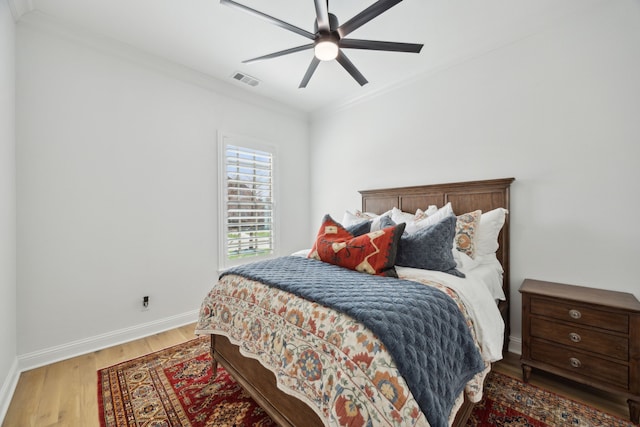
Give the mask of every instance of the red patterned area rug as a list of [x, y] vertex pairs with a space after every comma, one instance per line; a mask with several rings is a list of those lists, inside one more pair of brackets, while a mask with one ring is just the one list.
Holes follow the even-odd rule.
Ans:
[[[210, 384], [211, 368], [207, 336], [98, 371], [98, 399], [100, 410], [100, 423], [102, 427], [271, 427], [276, 425], [268, 416], [220, 366], [218, 370], [216, 381]], [[536, 427], [559, 426], [615, 426], [634, 427], [629, 422], [493, 371], [487, 379], [484, 400], [475, 407], [468, 426], [527, 426]]]
[[566, 398], [530, 384], [526, 384], [519, 380], [496, 372], [491, 372], [485, 382], [485, 386], [483, 400], [475, 406], [467, 426], [495, 426], [548, 427], [559, 426], [592, 427], [635, 427], [631, 422], [600, 411], [594, 408]]
[[202, 337], [182, 344], [98, 371], [98, 401], [100, 408], [100, 422], [102, 427], [241, 427], [245, 426], [276, 427], [275, 423], [229, 375], [223, 368], [219, 367], [215, 383], [210, 383], [211, 371], [211, 361], [208, 337]]

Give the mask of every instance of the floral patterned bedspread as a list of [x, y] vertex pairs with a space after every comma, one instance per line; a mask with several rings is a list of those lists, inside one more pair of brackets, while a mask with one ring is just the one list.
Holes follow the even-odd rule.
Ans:
[[[222, 334], [239, 347], [243, 355], [256, 359], [275, 374], [280, 389], [304, 401], [315, 410], [327, 426], [429, 426], [428, 422], [384, 346], [366, 327], [349, 316], [261, 283], [235, 275], [224, 275], [203, 301], [196, 330], [198, 334]], [[483, 380], [491, 367], [487, 364], [486, 369], [477, 375], [467, 384], [465, 392], [471, 401], [478, 402], [481, 398]], [[472, 320], [459, 297], [453, 290], [434, 282], [421, 281], [424, 285], [436, 287], [452, 297], [465, 317], [477, 345]], [[461, 394], [452, 412], [450, 423], [463, 399]]]

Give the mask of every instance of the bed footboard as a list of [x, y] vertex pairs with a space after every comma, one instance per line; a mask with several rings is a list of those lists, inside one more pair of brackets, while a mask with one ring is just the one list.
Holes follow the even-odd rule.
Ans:
[[[274, 374], [262, 366], [257, 360], [245, 357], [240, 352], [238, 347], [230, 342], [226, 336], [211, 334], [212, 372], [216, 372], [218, 363], [225, 368], [230, 375], [240, 384], [277, 424], [283, 427], [321, 427], [325, 425], [315, 412], [304, 402], [277, 389], [276, 380]], [[455, 427], [465, 427], [475, 405], [465, 398], [465, 401], [457, 413], [453, 425]]]
[[214, 366], [220, 363], [232, 376], [270, 416], [277, 424], [283, 427], [294, 427], [299, 426], [320, 427], [325, 426], [316, 413], [306, 404], [300, 400], [283, 392], [277, 388], [276, 381], [274, 374], [262, 366], [257, 360], [245, 357], [240, 352], [238, 346], [233, 345], [226, 336], [216, 335], [211, 335], [211, 348]]

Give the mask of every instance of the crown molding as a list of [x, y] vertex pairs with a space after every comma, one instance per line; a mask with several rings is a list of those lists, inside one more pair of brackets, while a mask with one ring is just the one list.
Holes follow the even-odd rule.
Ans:
[[23, 15], [34, 10], [35, 9], [33, 5], [33, 0], [7, 0], [12, 14], [15, 22], [18, 22]]

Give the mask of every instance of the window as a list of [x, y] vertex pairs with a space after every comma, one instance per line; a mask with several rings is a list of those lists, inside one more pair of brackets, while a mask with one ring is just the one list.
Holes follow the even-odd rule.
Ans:
[[222, 136], [220, 145], [221, 173], [220, 181], [222, 185], [221, 192], [222, 211], [221, 254], [222, 267], [238, 264], [260, 257], [271, 256], [274, 252], [274, 235], [275, 231], [274, 220], [274, 149], [267, 145], [235, 137]]

